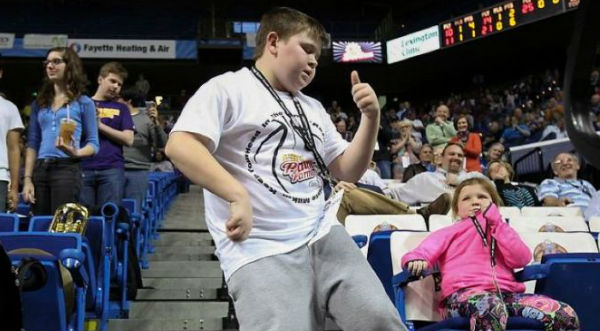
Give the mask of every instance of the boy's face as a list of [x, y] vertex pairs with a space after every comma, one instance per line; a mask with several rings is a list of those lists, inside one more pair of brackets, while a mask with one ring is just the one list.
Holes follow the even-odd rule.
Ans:
[[279, 86], [275, 86], [290, 92], [296, 92], [309, 85], [315, 76], [318, 63], [317, 60], [320, 56], [321, 46], [320, 42], [315, 40], [306, 32], [301, 32], [290, 37], [287, 41], [280, 39], [276, 42], [276, 49], [274, 71], [277, 82]]
[[123, 84], [123, 80], [120, 76], [113, 73], [109, 73], [106, 77], [98, 76], [98, 93], [108, 100], [112, 100], [116, 99], [119, 95], [121, 88]]

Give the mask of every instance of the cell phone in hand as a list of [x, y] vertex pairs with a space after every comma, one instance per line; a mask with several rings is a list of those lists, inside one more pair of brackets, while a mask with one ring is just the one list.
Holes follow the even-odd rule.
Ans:
[[155, 101], [145, 101], [145, 105], [147, 109], [151, 108], [156, 107], [156, 105]]

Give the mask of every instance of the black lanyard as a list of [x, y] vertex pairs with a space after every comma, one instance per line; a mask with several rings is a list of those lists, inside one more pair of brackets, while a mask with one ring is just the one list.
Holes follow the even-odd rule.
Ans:
[[317, 150], [310, 124], [300, 103], [294, 96], [292, 93], [289, 93], [300, 118], [300, 125], [296, 122], [295, 118], [283, 101], [262, 73], [253, 65], [250, 69], [255, 76], [270, 93], [289, 119], [291, 125], [294, 131], [303, 141], [307, 149], [312, 152], [316, 162], [319, 171], [319, 175], [324, 181], [334, 185], [335, 181], [330, 174], [328, 168]]
[[[482, 239], [482, 240], [484, 247], [488, 246], [487, 234], [488, 232], [489, 226], [486, 221], [486, 231], [484, 232], [479, 223], [475, 217], [471, 217], [471, 221], [472, 221], [478, 233]], [[490, 256], [492, 268], [496, 265], [495, 258], [496, 241], [494, 237], [491, 238], [490, 251]]]
[[592, 195], [590, 191], [581, 180], [579, 182], [581, 186], [574, 185], [573, 183], [566, 181], [565, 182], [571, 186], [582, 191], [582, 193], [583, 193], [589, 197], [592, 198]]

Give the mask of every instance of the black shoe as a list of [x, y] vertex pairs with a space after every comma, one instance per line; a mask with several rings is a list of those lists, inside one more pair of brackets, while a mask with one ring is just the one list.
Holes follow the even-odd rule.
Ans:
[[444, 193], [441, 195], [428, 205], [417, 210], [416, 212], [424, 217], [424, 218], [428, 226], [430, 215], [435, 214], [439, 214], [443, 215], [447, 214], [450, 209], [451, 205], [451, 197], [449, 193]]

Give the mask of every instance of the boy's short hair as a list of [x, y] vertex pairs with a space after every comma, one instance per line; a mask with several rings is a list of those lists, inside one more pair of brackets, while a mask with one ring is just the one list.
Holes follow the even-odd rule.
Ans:
[[328, 44], [329, 40], [324, 27], [315, 19], [295, 9], [287, 7], [278, 7], [269, 11], [262, 16], [259, 29], [256, 36], [256, 45], [253, 59], [256, 60], [263, 55], [267, 37], [270, 32], [276, 32], [281, 39], [286, 41], [294, 35], [306, 31], [313, 38], [321, 43], [321, 46]]
[[99, 72], [99, 76], [103, 77], [103, 78], [107, 77], [111, 73], [116, 75], [118, 76], [124, 81], [128, 78], [128, 73], [124, 66], [119, 62], [113, 61], [107, 63], [102, 66]]

